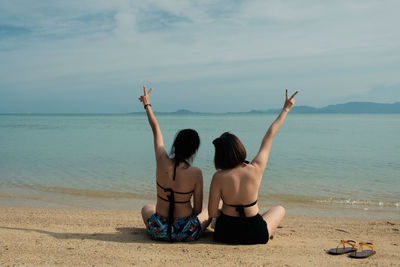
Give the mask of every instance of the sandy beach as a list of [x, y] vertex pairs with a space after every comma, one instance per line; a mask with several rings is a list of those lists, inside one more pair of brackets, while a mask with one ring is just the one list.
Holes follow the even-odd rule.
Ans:
[[[174, 266], [178, 265], [187, 266], [348, 266], [400, 266], [400, 220], [383, 220], [297, 216], [287, 216], [271, 241], [266, 245], [236, 246], [213, 243], [211, 229], [198, 241], [190, 243], [171, 243], [154, 242], [148, 238], [139, 211], [83, 209], [56, 209], [0, 206], [0, 265], [105, 265]], [[334, 256], [328, 255], [325, 251], [336, 246], [341, 239], [350, 239], [375, 243], [377, 254], [367, 259], [350, 259], [346, 255]]]

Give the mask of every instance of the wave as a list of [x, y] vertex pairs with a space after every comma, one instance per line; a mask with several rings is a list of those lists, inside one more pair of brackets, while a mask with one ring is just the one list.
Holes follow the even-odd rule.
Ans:
[[[47, 202], [58, 195], [67, 195], [75, 197], [79, 197], [95, 199], [104, 199], [102, 200], [112, 199], [116, 200], [121, 199], [128, 199], [155, 200], [155, 191], [151, 193], [142, 193], [126, 192], [106, 190], [99, 190], [76, 188], [54, 186], [34, 185], [16, 183], [12, 183], [13, 185], [26, 190], [19, 191], [21, 194], [0, 193], [0, 198], [13, 198], [43, 201]], [[388, 200], [375, 200], [357, 199], [338, 197], [331, 197], [299, 195], [273, 193], [275, 194], [260, 194], [258, 197], [258, 201], [261, 206], [271, 206], [271, 204], [280, 204], [288, 206], [301, 206], [305, 207], [309, 206], [320, 207], [332, 206], [339, 207], [382, 208], [387, 208], [396, 210], [400, 209], [400, 202]], [[208, 193], [205, 191], [204, 198], [205, 202], [208, 198]]]
[[375, 200], [357, 199], [338, 197], [309, 196], [301, 195], [297, 195], [281, 194], [277, 193], [275, 194], [259, 195], [259, 202], [263, 203], [274, 202], [279, 202], [300, 205], [328, 205], [343, 206], [364, 207], [366, 206], [394, 208], [400, 208], [400, 202], [396, 201], [384, 200]]

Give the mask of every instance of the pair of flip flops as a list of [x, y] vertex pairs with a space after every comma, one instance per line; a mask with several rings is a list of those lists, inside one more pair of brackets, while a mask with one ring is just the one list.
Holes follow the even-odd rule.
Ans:
[[[356, 249], [356, 242], [352, 240], [341, 240], [337, 247], [326, 251], [330, 254], [335, 255], [340, 255], [344, 254], [349, 253], [349, 257], [356, 258], [366, 258], [375, 254], [376, 252], [372, 243], [367, 242], [363, 242], [359, 243], [358, 247]], [[370, 248], [370, 249], [363, 250], [364, 246], [366, 246]], [[346, 244], [351, 245], [346, 247]], [[339, 246], [343, 246], [341, 247], [339, 249]]]

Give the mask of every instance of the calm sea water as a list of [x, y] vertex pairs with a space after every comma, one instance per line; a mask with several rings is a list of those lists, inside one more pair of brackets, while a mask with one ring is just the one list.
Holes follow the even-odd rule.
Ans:
[[[136, 209], [144, 203], [155, 200], [155, 165], [151, 132], [145, 114], [129, 115], [0, 115], [0, 204]], [[268, 165], [261, 185], [259, 201], [262, 207], [282, 203], [292, 212], [308, 214], [312, 211], [350, 213], [357, 212], [366, 216], [400, 217], [400, 116], [395, 114], [329, 115], [289, 114], [285, 123], [275, 137]], [[207, 192], [214, 170], [212, 140], [226, 130], [238, 135], [246, 147], [249, 161], [255, 156], [263, 136], [276, 115], [252, 114], [237, 115], [157, 115], [168, 150], [177, 131], [183, 128], [193, 128], [199, 131], [201, 146], [193, 164], [202, 168]]]

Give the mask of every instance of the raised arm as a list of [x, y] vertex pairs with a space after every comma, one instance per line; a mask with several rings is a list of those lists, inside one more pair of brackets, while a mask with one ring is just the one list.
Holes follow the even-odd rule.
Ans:
[[146, 88], [147, 87], [143, 86], [144, 95], [140, 96], [139, 98], [140, 102], [142, 102], [146, 111], [147, 117], [153, 133], [154, 141], [154, 147], [156, 159], [157, 161], [168, 156], [164, 147], [164, 145], [162, 133], [157, 120], [152, 110], [152, 107], [149, 100], [149, 94], [151, 93], [152, 89], [152, 88], [147, 92], [146, 93]]
[[286, 90], [286, 99], [282, 110], [278, 116], [275, 120], [271, 125], [265, 135], [263, 139], [258, 153], [251, 163], [262, 173], [263, 173], [267, 164], [268, 160], [273, 139], [275, 135], [283, 123], [288, 113], [294, 105], [295, 101], [294, 97], [297, 95], [298, 91], [296, 91], [289, 99], [288, 94], [288, 90]]

